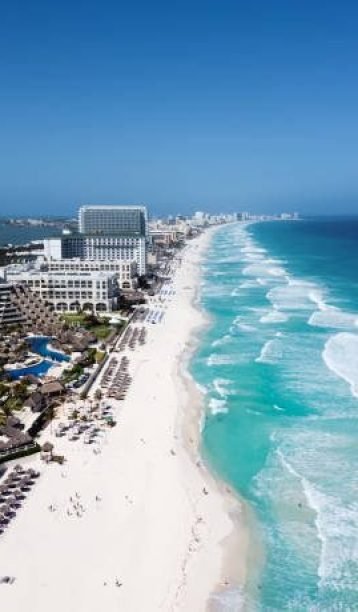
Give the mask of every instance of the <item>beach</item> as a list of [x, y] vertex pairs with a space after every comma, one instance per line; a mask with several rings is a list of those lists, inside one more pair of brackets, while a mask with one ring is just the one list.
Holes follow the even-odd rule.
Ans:
[[[128, 354], [133, 382], [125, 401], [110, 400], [118, 425], [103, 432], [97, 452], [89, 445], [54, 436], [55, 420], [43, 434], [41, 442], [49, 440], [55, 444], [55, 450], [66, 457], [65, 465], [44, 465], [39, 458], [22, 460], [21, 464], [34, 466], [41, 471], [41, 477], [1, 541], [0, 574], [15, 577], [14, 583], [1, 585], [1, 603], [6, 612], [16, 612], [31, 601], [31, 609], [41, 612], [50, 609], [71, 611], [123, 610], [127, 611], [216, 610], [215, 592], [238, 589], [245, 578], [246, 533], [240, 522], [240, 503], [232, 493], [210, 475], [199, 455], [202, 396], [187, 373], [186, 365], [197, 341], [197, 335], [206, 323], [205, 317], [195, 305], [200, 281], [200, 264], [214, 230], [209, 230], [185, 246], [173, 280], [173, 295], [167, 302], [164, 319], [156, 325], [147, 324], [147, 343]], [[59, 409], [58, 420], [63, 418]]]

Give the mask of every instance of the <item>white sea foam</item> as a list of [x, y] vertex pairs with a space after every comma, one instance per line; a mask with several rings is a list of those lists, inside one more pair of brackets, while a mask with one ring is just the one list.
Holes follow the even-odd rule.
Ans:
[[226, 334], [222, 337], [217, 339], [212, 342], [212, 347], [224, 345], [224, 344], [228, 343], [231, 337], [229, 334]]
[[240, 290], [241, 289], [245, 289], [256, 288], [259, 286], [257, 282], [257, 280], [248, 280], [243, 282], [239, 285]]
[[277, 452], [282, 464], [288, 471], [292, 475], [299, 480], [308, 504], [314, 511], [316, 516], [315, 523], [321, 548], [318, 571], [321, 586], [334, 586], [335, 583], [341, 585], [347, 579], [345, 569], [346, 565], [358, 560], [358, 549], [355, 543], [358, 541], [358, 529], [357, 525], [358, 509], [357, 505], [353, 502], [350, 507], [343, 506], [341, 501], [332, 495], [328, 495], [319, 490], [317, 486], [296, 471], [279, 449]]
[[236, 328], [241, 330], [242, 331], [247, 333], [251, 333], [257, 331], [257, 330], [254, 326], [241, 322], [243, 323], [238, 323], [236, 324]]
[[283, 351], [282, 353], [282, 345], [280, 341], [276, 338], [266, 342], [263, 346], [261, 350], [260, 355], [254, 360], [258, 363], [275, 364], [282, 358]]
[[234, 364], [235, 362], [230, 356], [213, 353], [207, 359], [207, 364], [210, 368], [210, 366], [221, 365], [227, 365]]
[[280, 311], [275, 308], [274, 308], [268, 312], [261, 317], [260, 320], [261, 323], [274, 323], [285, 322], [290, 318], [287, 314]]
[[254, 253], [247, 253], [241, 259], [242, 262], [247, 262], [247, 263], [264, 261], [264, 257], [260, 254]]
[[287, 284], [272, 288], [266, 295], [273, 305], [276, 310], [312, 310], [313, 303], [322, 305], [324, 302], [321, 289], [313, 283], [309, 282], [290, 279]]
[[198, 383], [196, 383], [196, 386], [200, 392], [201, 393], [204, 395], [208, 394], [207, 393], [207, 388], [205, 386]]
[[246, 246], [243, 246], [241, 250], [245, 253], [254, 253], [265, 254], [267, 251], [263, 248], [257, 246], [247, 241], [245, 245]]
[[280, 411], [281, 412], [285, 411], [285, 409], [276, 404], [274, 404], [273, 407], [276, 411]]
[[358, 326], [358, 315], [353, 313], [346, 312], [332, 306], [328, 306], [323, 309], [314, 312], [309, 319], [308, 323], [312, 326], [333, 328], [340, 329], [351, 329]]
[[266, 276], [273, 277], [282, 277], [286, 276], [286, 272], [283, 268], [279, 266], [267, 261], [267, 262], [263, 261], [262, 263], [254, 263], [248, 266], [243, 269], [243, 276], [253, 276], [261, 278]]
[[236, 330], [240, 329], [239, 330], [244, 332], [251, 333], [257, 331], [257, 328], [250, 324], [245, 322], [242, 315], [237, 315], [239, 316], [236, 316], [231, 327], [230, 328], [230, 332], [231, 334], [235, 334]]
[[229, 395], [230, 395], [230, 392], [227, 387], [231, 384], [231, 381], [227, 379], [221, 378], [215, 378], [213, 382], [213, 386], [215, 390], [220, 397], [225, 398]]
[[234, 297], [238, 297], [240, 294], [241, 293], [239, 289], [237, 288], [236, 288], [231, 291], [231, 296]]
[[245, 598], [243, 593], [241, 589], [237, 588], [229, 588], [212, 594], [209, 599], [210, 609], [212, 609], [216, 612], [240, 612], [244, 609], [245, 603]]
[[306, 479], [302, 479], [304, 491], [309, 504], [316, 513], [316, 525], [321, 544], [321, 551], [318, 572], [321, 587], [327, 586], [334, 587], [337, 583], [341, 589], [345, 581], [348, 588], [353, 586], [345, 570], [348, 564], [358, 561], [358, 549], [356, 545], [358, 538], [357, 520], [358, 516], [358, 508], [352, 503], [351, 507], [343, 507], [339, 499], [333, 496], [322, 493], [319, 489]]
[[228, 412], [228, 408], [225, 400], [221, 399], [211, 398], [209, 402], [209, 406], [211, 414], [214, 415], [219, 414], [223, 414]]
[[326, 343], [322, 355], [327, 366], [330, 370], [343, 379], [350, 385], [351, 392], [353, 396], [358, 397], [358, 334], [354, 334], [346, 332], [342, 332], [331, 337]]

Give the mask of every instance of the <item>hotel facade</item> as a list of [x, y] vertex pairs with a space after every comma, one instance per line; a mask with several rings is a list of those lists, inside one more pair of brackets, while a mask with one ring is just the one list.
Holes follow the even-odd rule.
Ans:
[[146, 208], [141, 206], [91, 206], [84, 206], [79, 209], [78, 224], [79, 232], [64, 235], [59, 238], [44, 239], [44, 256], [48, 262], [61, 260], [78, 259], [86, 261], [105, 262], [121, 262], [125, 265], [129, 265], [134, 262], [136, 266], [136, 273], [140, 276], [146, 273], [147, 263], [148, 221]]
[[116, 275], [110, 272], [88, 271], [77, 272], [65, 271], [50, 272], [46, 270], [36, 269], [29, 267], [13, 265], [6, 268], [6, 282], [18, 285], [25, 285], [35, 296], [45, 302], [53, 310], [59, 312], [74, 312], [81, 310], [97, 313], [110, 312], [117, 309], [119, 294], [119, 289]]

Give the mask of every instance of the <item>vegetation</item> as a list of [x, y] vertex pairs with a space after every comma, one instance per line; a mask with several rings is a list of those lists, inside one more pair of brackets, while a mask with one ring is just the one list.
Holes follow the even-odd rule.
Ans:
[[76, 327], [80, 326], [91, 332], [95, 334], [98, 340], [102, 340], [106, 339], [111, 332], [112, 328], [109, 323], [109, 318], [100, 318], [92, 314], [81, 312], [75, 313], [67, 313], [62, 315], [62, 318], [67, 325]]
[[19, 382], [11, 384], [10, 383], [0, 382], [0, 398], [1, 402], [0, 413], [0, 425], [5, 423], [8, 416], [10, 416], [13, 412], [21, 409], [28, 396], [28, 384], [24, 381], [19, 381]]
[[102, 362], [105, 356], [105, 352], [103, 351], [97, 350], [96, 353], [95, 360], [96, 358], [96, 363], [98, 363], [98, 364]]
[[65, 384], [76, 380], [83, 374], [84, 370], [82, 365], [78, 364], [75, 364], [71, 369], [67, 370], [64, 371], [61, 378], [61, 382]]

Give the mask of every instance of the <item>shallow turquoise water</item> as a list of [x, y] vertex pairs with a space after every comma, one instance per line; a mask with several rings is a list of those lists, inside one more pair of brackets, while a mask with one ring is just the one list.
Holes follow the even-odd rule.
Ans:
[[[259, 576], [252, 576], [241, 599], [250, 610], [357, 610], [358, 540], [357, 458], [358, 371], [358, 222], [353, 220], [264, 223], [246, 226], [238, 224], [221, 228], [214, 237], [204, 265], [201, 303], [212, 318], [212, 324], [203, 337], [191, 365], [193, 376], [205, 391], [207, 414], [203, 431], [204, 451], [215, 469], [247, 499], [255, 514], [259, 536], [265, 553], [265, 563]], [[226, 609], [238, 610], [238, 600]]]

